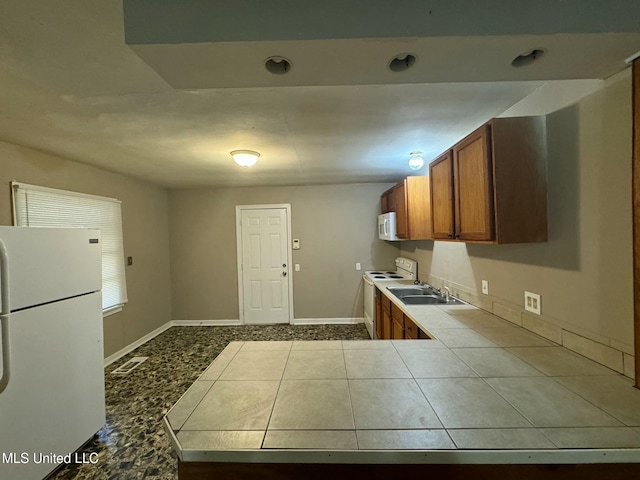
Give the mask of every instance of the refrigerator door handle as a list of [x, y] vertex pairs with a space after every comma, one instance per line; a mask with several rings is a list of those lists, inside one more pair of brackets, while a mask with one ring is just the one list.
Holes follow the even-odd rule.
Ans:
[[2, 308], [0, 312], [0, 328], [2, 356], [2, 377], [0, 377], [0, 394], [4, 391], [8, 384], [10, 376], [10, 355], [9, 332], [9, 293], [8, 256], [6, 247], [0, 238], [0, 296], [2, 304]]

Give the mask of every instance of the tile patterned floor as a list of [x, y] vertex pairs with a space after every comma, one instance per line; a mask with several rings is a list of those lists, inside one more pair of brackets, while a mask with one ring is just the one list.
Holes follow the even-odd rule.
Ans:
[[[139, 479], [162, 480], [173, 480], [177, 479], [176, 464], [177, 458], [170, 446], [162, 427], [161, 419], [188, 388], [231, 341], [257, 341], [253, 346], [259, 354], [261, 341], [282, 340], [309, 340], [309, 348], [322, 345], [322, 340], [355, 340], [368, 338], [365, 326], [360, 325], [282, 326], [199, 327], [173, 327], [105, 369], [107, 424], [79, 453], [98, 453], [99, 459], [95, 465], [88, 464], [63, 466], [51, 475], [50, 480], [134, 480]], [[127, 376], [114, 376], [111, 372], [134, 356], [149, 356], [148, 360]]]

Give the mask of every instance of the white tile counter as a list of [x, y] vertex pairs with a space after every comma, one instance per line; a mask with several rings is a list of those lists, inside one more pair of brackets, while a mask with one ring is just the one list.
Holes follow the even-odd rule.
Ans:
[[405, 306], [395, 299], [400, 308], [436, 340], [231, 342], [165, 417], [165, 427], [182, 462], [436, 463], [545, 463], [640, 462], [640, 394], [624, 376], [472, 306]]

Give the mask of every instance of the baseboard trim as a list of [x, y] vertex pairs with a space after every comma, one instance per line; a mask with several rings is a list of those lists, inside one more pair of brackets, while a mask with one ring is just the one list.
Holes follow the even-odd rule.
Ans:
[[345, 318], [302, 318], [294, 319], [291, 324], [294, 325], [308, 325], [331, 324], [353, 324], [364, 323], [364, 317], [349, 317]]
[[171, 320], [158, 328], [149, 333], [122, 349], [109, 356], [104, 359], [104, 366], [106, 367], [111, 364], [123, 357], [145, 343], [167, 330], [173, 326]]
[[[174, 326], [239, 326], [243, 324], [237, 319], [235, 320], [173, 320], [168, 322], [120, 350], [109, 356], [104, 359], [104, 366], [106, 367], [113, 363], [170, 328]], [[332, 324], [356, 324], [365, 322], [363, 317], [348, 317], [346, 318], [312, 318], [294, 319], [291, 325], [309, 325]]]
[[238, 326], [243, 324], [237, 319], [233, 320], [174, 320], [171, 322], [172, 326]]

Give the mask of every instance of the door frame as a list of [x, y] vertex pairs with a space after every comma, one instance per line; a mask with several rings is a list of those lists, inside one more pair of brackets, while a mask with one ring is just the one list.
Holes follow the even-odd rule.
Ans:
[[635, 387], [640, 389], [640, 55], [639, 51], [632, 63], [632, 158], [632, 207], [633, 229], [633, 271], [634, 293], [634, 339]]
[[287, 281], [289, 301], [288, 302], [288, 310], [289, 324], [293, 324], [293, 295], [292, 258], [292, 249], [291, 210], [291, 204], [260, 204], [258, 205], [236, 205], [236, 241], [237, 265], [239, 320], [242, 325], [245, 325], [243, 280], [242, 263], [243, 252], [242, 243], [242, 211], [247, 210], [276, 209], [285, 209], [287, 217], [286, 229], [287, 253]]

